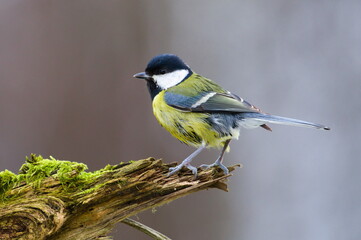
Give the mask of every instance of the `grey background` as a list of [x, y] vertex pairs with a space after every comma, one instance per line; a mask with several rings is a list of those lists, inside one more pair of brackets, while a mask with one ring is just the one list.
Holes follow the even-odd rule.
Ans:
[[[226, 157], [226, 164], [242, 163], [244, 167], [236, 172], [229, 182], [230, 193], [212, 190], [189, 196], [157, 209], [156, 213], [147, 212], [138, 215], [138, 220], [168, 235], [173, 239], [250, 239], [254, 240], [287, 239], [305, 240], [360, 239], [361, 235], [360, 119], [361, 101], [361, 1], [292, 1], [286, 0], [204, 1], [49, 1], [1, 0], [0, 6], [0, 169], [18, 170], [27, 154], [34, 153], [87, 163], [92, 171], [105, 165], [148, 157], [164, 158], [166, 162], [180, 161], [194, 150], [180, 143], [159, 126], [152, 114], [150, 100], [144, 82], [132, 79], [133, 74], [142, 71], [150, 58], [157, 54], [166, 52], [178, 54], [198, 73], [214, 80], [267, 112], [326, 124], [332, 128], [330, 132], [274, 125], [272, 133], [259, 129], [242, 131], [240, 140], [232, 142], [231, 151]], [[115, 239], [150, 239], [120, 223], [113, 233]], [[210, 149], [195, 160], [196, 164], [213, 162], [219, 153]]]

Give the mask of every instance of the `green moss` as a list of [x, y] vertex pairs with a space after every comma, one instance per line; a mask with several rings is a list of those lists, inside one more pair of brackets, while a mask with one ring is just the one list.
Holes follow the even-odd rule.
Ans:
[[8, 190], [14, 187], [14, 186], [18, 181], [17, 175], [7, 170], [3, 170], [5, 171], [0, 172], [0, 197], [2, 197], [6, 192]]
[[[33, 187], [36, 188], [40, 187], [45, 178], [52, 177], [59, 181], [63, 187], [63, 191], [67, 191], [71, 192], [80, 191], [86, 186], [90, 186], [94, 181], [105, 173], [114, 169], [116, 166], [107, 165], [104, 169], [92, 172], [86, 172], [87, 168], [85, 164], [76, 162], [57, 160], [50, 156], [48, 160], [39, 155], [31, 154], [31, 156], [26, 158], [26, 163], [22, 165], [17, 175], [7, 170], [0, 172], [0, 198], [4, 200], [4, 196], [6, 192], [24, 182]], [[86, 191], [93, 191], [101, 186], [91, 186], [92, 187]]]

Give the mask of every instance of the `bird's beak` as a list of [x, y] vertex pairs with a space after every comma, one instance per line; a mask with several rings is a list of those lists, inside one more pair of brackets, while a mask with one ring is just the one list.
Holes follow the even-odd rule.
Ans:
[[146, 80], [150, 80], [151, 78], [152, 77], [148, 75], [144, 72], [139, 72], [141, 73], [138, 73], [132, 76], [135, 78], [143, 79]]

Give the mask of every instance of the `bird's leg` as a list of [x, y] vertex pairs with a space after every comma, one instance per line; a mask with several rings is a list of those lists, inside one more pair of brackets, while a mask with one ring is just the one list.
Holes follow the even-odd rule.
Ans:
[[225, 141], [224, 146], [219, 157], [218, 158], [214, 163], [209, 165], [205, 164], [202, 164], [200, 167], [202, 168], [209, 169], [209, 168], [217, 166], [222, 169], [225, 175], [228, 175], [229, 173], [229, 172], [228, 168], [224, 165], [222, 164], [223, 160], [223, 157], [226, 150], [231, 140], [230, 139]]
[[191, 162], [193, 158], [199, 154], [206, 146], [207, 145], [203, 145], [200, 147], [190, 155], [180, 164], [175, 167], [173, 167], [169, 168], [169, 172], [170, 171], [167, 176], [169, 176], [181, 170], [183, 166], [187, 167], [190, 171], [191, 170], [195, 177], [197, 177], [197, 168], [193, 166], [190, 165]]

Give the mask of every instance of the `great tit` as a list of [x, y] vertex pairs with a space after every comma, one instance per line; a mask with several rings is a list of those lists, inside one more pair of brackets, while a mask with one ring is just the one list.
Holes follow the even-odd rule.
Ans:
[[222, 164], [224, 154], [229, 148], [229, 144], [232, 139], [238, 139], [241, 126], [249, 129], [261, 127], [271, 132], [271, 128], [265, 124], [270, 123], [305, 127], [328, 130], [331, 129], [323, 125], [300, 120], [272, 115], [263, 112], [258, 108], [234, 94], [224, 89], [212, 81], [192, 71], [190, 67], [181, 60], [178, 56], [171, 54], [161, 54], [150, 60], [144, 72], [135, 74], [133, 77], [146, 80], [148, 89], [152, 100], [153, 112], [160, 125], [168, 131], [176, 138], [182, 142], [197, 148], [197, 150], [190, 155], [181, 163], [175, 167], [169, 169], [168, 175], [172, 175], [185, 167], [191, 170], [195, 177], [197, 176], [197, 168], [191, 165], [192, 159], [200, 153], [204, 148], [222, 148], [220, 155], [214, 163], [210, 165], [201, 165], [202, 168], [208, 168], [218, 166], [223, 170], [224, 174], [228, 174], [229, 170]]

